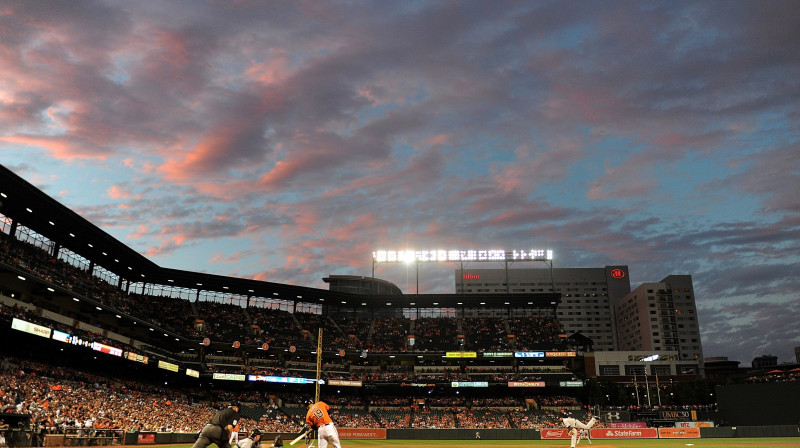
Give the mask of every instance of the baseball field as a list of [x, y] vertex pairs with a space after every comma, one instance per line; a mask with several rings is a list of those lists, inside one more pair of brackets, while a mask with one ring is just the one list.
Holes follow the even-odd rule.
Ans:
[[[776, 448], [795, 447], [800, 448], [800, 437], [784, 437], [780, 438], [727, 438], [680, 440], [672, 439], [647, 439], [608, 441], [595, 440], [591, 446], [586, 441], [582, 441], [578, 446], [584, 448], [721, 448]], [[569, 441], [499, 440], [345, 440], [341, 442], [343, 448], [470, 448], [569, 448]], [[191, 448], [191, 445], [165, 445], [151, 448]], [[305, 444], [298, 444], [291, 448], [306, 448]], [[261, 445], [266, 448], [270, 446], [269, 441]], [[284, 447], [289, 448], [288, 442]], [[211, 447], [216, 448], [212, 443]]]
[[[596, 448], [668, 448], [682, 448], [686, 447], [693, 448], [759, 448], [800, 447], [800, 437], [794, 438], [720, 439], [699, 439], [687, 440], [665, 439], [646, 439], [611, 441], [597, 440], [590, 446], [586, 441], [582, 441], [578, 446]], [[346, 440], [342, 442], [343, 448], [385, 447], [402, 448], [462, 448], [466, 447], [495, 448], [524, 448], [534, 447], [539, 448], [566, 448], [570, 446], [569, 441], [535, 441], [529, 440], [509, 441], [471, 440], [467, 441], [447, 440], [420, 441], [410, 440], [385, 440], [377, 441], [355, 440]]]

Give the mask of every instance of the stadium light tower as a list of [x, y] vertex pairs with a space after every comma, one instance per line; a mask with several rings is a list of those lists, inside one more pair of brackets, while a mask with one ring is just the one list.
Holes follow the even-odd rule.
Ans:
[[506, 272], [507, 293], [510, 293], [510, 285], [508, 281], [508, 269], [510, 264], [515, 262], [532, 261], [543, 262], [549, 266], [551, 277], [551, 285], [554, 291], [552, 268], [553, 250], [547, 249], [517, 249], [509, 251], [498, 249], [488, 249], [448, 250], [441, 249], [421, 250], [377, 250], [372, 252], [372, 278], [375, 279], [375, 265], [383, 263], [394, 263], [403, 262], [407, 264], [415, 262], [417, 266], [417, 294], [419, 294], [419, 263], [436, 262], [454, 262], [460, 265], [462, 273], [464, 262], [503, 262]]

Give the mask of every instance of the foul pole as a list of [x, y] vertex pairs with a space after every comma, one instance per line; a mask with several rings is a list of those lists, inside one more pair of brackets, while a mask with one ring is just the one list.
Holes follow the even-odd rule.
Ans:
[[315, 402], [320, 401], [320, 385], [322, 365], [322, 348], [323, 328], [320, 327], [318, 330], [317, 347], [316, 372]]

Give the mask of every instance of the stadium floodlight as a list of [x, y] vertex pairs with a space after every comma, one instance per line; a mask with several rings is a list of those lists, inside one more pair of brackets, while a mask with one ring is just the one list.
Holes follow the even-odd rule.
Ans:
[[550, 266], [552, 284], [552, 262], [554, 255], [554, 251], [550, 249], [516, 249], [512, 250], [494, 249], [428, 249], [416, 250], [412, 249], [398, 250], [380, 249], [372, 252], [372, 278], [375, 278], [375, 264], [397, 263], [416, 264], [417, 289], [415, 293], [419, 294], [419, 263], [454, 262], [460, 264], [462, 272], [465, 263], [474, 262], [503, 262], [507, 271], [509, 265], [515, 262], [535, 261], [544, 263]]
[[553, 259], [553, 250], [547, 249], [517, 249], [508, 251], [500, 249], [478, 249], [456, 250], [435, 249], [417, 250], [409, 249], [405, 250], [377, 250], [372, 253], [373, 261], [377, 263], [396, 263], [400, 262], [409, 264], [417, 262], [459, 262], [482, 261], [548, 261]]

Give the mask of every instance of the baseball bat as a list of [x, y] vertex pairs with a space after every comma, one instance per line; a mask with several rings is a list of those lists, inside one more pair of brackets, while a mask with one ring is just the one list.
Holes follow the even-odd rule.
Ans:
[[313, 430], [312, 429], [308, 429], [308, 430], [301, 434], [296, 438], [289, 443], [290, 445], [294, 445], [309, 433]]

